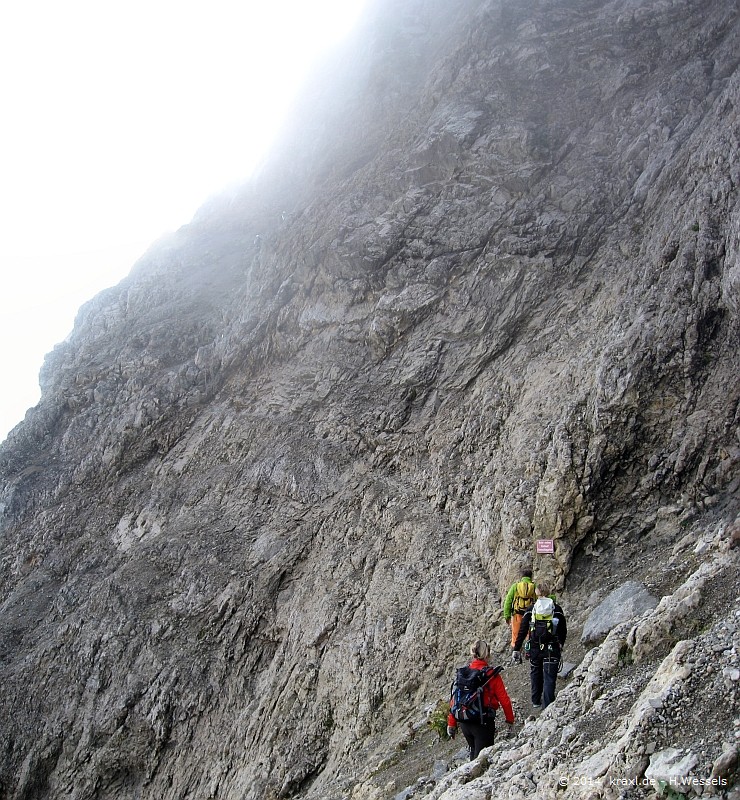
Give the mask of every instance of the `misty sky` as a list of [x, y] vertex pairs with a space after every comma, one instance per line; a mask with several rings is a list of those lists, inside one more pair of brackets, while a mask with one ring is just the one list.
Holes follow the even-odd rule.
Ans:
[[156, 0], [103, 3], [98, 0], [41, 1], [5, 4], [0, 14], [0, 236], [0, 364], [3, 376], [0, 404], [0, 441], [24, 416], [26, 409], [38, 402], [38, 374], [44, 355], [69, 334], [79, 305], [101, 290], [119, 281], [152, 241], [187, 222], [210, 194], [249, 175], [275, 132], [307, 66], [319, 51], [340, 40], [371, 0], [283, 0], [277, 4], [256, 0], [195, 2]]

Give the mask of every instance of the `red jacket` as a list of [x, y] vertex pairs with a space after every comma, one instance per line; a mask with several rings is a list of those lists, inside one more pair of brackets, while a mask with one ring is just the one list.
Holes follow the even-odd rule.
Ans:
[[[483, 703], [484, 707], [498, 709], [500, 706], [503, 710], [506, 721], [510, 723], [514, 723], [514, 714], [511, 702], [503, 681], [499, 673], [494, 678], [488, 681], [483, 690]], [[468, 666], [474, 669], [482, 669], [488, 666], [487, 661], [480, 659], [473, 659]], [[457, 722], [451, 712], [448, 715], [448, 726], [453, 727], [457, 727]]]

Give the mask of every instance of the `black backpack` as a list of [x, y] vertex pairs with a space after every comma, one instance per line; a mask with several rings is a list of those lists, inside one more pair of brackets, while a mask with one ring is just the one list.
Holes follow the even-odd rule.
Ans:
[[532, 608], [529, 629], [529, 645], [528, 650], [549, 651], [547, 652], [559, 651], [559, 641], [556, 634], [558, 622], [558, 618], [551, 615], [544, 618], [537, 618]]
[[457, 669], [455, 679], [451, 688], [451, 712], [454, 718], [459, 721], [482, 723], [493, 718], [498, 704], [492, 708], [484, 708], [482, 698], [485, 685], [504, 669], [500, 667], [486, 667], [480, 670], [465, 666]]

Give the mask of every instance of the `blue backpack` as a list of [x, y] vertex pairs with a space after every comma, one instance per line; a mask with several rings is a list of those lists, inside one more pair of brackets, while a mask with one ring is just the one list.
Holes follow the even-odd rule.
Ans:
[[451, 712], [454, 718], [458, 721], [481, 723], [491, 720], [495, 715], [497, 704], [493, 707], [484, 707], [483, 702], [483, 694], [485, 685], [502, 671], [503, 667], [486, 667], [480, 670], [465, 666], [457, 669], [455, 679], [451, 688]]

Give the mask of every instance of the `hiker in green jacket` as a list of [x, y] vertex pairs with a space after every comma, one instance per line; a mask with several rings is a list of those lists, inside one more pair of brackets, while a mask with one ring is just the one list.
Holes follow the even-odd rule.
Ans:
[[504, 600], [503, 613], [504, 618], [511, 629], [511, 646], [514, 647], [518, 635], [522, 617], [527, 610], [533, 605], [536, 599], [535, 590], [535, 585], [532, 579], [533, 573], [531, 569], [526, 569], [522, 571], [522, 577], [510, 587]]

